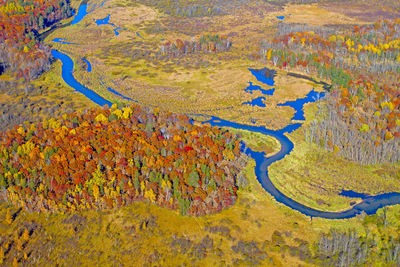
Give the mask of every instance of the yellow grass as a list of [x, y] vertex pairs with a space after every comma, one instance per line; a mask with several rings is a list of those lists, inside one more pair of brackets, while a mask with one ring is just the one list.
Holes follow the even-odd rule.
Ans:
[[[285, 23], [298, 23], [311, 25], [316, 26], [321, 26], [331, 24], [360, 24], [360, 21], [355, 19], [336, 12], [332, 12], [328, 10], [320, 8], [317, 4], [310, 5], [289, 5], [285, 7], [284, 16], [285, 14]], [[280, 12], [279, 15], [283, 15]]]

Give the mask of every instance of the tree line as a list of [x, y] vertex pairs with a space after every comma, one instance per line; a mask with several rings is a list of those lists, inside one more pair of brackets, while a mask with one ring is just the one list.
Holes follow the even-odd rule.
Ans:
[[232, 45], [231, 40], [226, 36], [208, 34], [200, 36], [201, 37], [197, 39], [193, 38], [191, 41], [178, 39], [177, 38], [175, 42], [167, 41], [162, 44], [160, 53], [163, 55], [176, 56], [187, 54], [197, 53], [204, 52], [208, 53], [229, 51]]

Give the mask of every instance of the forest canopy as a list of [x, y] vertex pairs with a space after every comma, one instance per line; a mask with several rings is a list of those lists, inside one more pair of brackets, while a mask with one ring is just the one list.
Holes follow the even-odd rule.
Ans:
[[26, 127], [18, 127], [0, 134], [0, 186], [3, 190], [2, 198], [15, 205], [34, 211], [63, 211], [81, 209], [100, 209], [117, 207], [137, 201], [145, 200], [175, 209], [179, 209], [181, 214], [201, 215], [218, 212], [234, 203], [237, 196], [237, 176], [246, 162], [240, 151], [239, 139], [228, 132], [216, 127], [196, 126], [190, 123], [188, 117], [155, 110], [147, 113], [138, 106], [132, 106], [118, 109], [114, 106], [110, 109], [94, 109], [81, 113], [68, 113], [57, 119], [46, 120]]
[[50, 52], [49, 48], [42, 45], [39, 36], [40, 31], [50, 26], [56, 22], [69, 17], [72, 15], [72, 9], [69, 0], [0, 0], [0, 63], [5, 66], [19, 78], [23, 78], [30, 80], [35, 78], [44, 71], [48, 69], [50, 61]]

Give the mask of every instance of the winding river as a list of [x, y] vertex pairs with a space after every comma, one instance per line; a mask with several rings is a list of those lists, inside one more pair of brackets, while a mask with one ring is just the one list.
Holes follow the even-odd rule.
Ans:
[[[242, 145], [242, 151], [254, 159], [256, 163], [255, 172], [257, 179], [264, 189], [274, 197], [279, 202], [310, 217], [319, 217], [329, 219], [343, 219], [353, 217], [364, 212], [369, 215], [376, 213], [377, 210], [385, 206], [400, 204], [400, 193], [395, 192], [382, 194], [374, 196], [363, 195], [363, 200], [358, 204], [345, 211], [339, 212], [327, 212], [318, 210], [305, 206], [286, 196], [276, 188], [269, 178], [268, 173], [268, 167], [273, 163], [282, 159], [293, 151], [294, 145], [285, 134], [293, 132], [301, 127], [303, 123], [292, 123], [280, 130], [271, 130], [261, 126], [253, 126], [244, 124], [240, 124], [212, 116], [206, 115], [200, 115], [211, 119], [203, 123], [209, 123], [213, 126], [223, 127], [227, 127], [255, 132], [270, 136], [278, 140], [281, 145], [280, 151], [273, 156], [267, 157], [264, 152], [256, 152]], [[53, 56], [62, 62], [62, 78], [67, 84], [99, 105], [111, 105], [112, 103], [78, 82], [73, 75], [73, 70], [74, 64], [71, 58], [67, 55], [56, 50], [52, 50]], [[301, 99], [283, 104], [281, 104], [293, 107], [298, 115], [291, 120], [304, 120], [303, 111], [303, 107], [304, 103], [314, 102], [324, 96], [320, 94], [316, 95], [315, 91], [311, 91], [305, 99]], [[274, 85], [274, 73], [268, 77], [265, 76], [266, 69], [256, 70], [250, 69], [257, 80], [270, 86]], [[80, 14], [81, 10], [80, 8], [77, 15], [80, 20], [87, 14], [86, 8], [81, 8], [84, 15]], [[109, 91], [124, 98], [132, 100], [113, 90]]]
[[112, 104], [111, 102], [105, 99], [93, 91], [87, 88], [83, 85], [78, 82], [73, 75], [73, 71], [74, 65], [73, 61], [69, 56], [58, 51], [54, 49], [53, 48], [52, 53], [53, 57], [60, 60], [62, 63], [62, 72], [61, 74], [63, 79], [69, 86], [73, 88], [77, 91], [83, 94], [91, 100], [97, 104], [102, 106], [107, 105], [111, 106]]

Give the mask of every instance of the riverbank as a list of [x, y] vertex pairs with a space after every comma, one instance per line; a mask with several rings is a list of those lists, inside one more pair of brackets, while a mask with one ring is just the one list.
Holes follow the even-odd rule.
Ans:
[[298, 200], [301, 203], [312, 208], [327, 211], [341, 211], [346, 210], [363, 200], [359, 198], [352, 198], [339, 195], [342, 190], [350, 190], [361, 193], [366, 193], [372, 195], [378, 195], [383, 193], [400, 192], [400, 164], [384, 164], [373, 166], [367, 166], [349, 162], [338, 156], [334, 153], [328, 152], [314, 144], [312, 145], [305, 143], [303, 130], [290, 134], [289, 137], [295, 145], [292, 153], [284, 159], [271, 165], [270, 170], [270, 176], [271, 180], [277, 188], [290, 198]]
[[[48, 29], [45, 30], [39, 34], [39, 37], [41, 41], [43, 41], [56, 30], [64, 28], [70, 26], [76, 14], [72, 16], [68, 19], [67, 20], [61, 21], [53, 25]], [[85, 0], [79, 1], [73, 0], [71, 4], [72, 7], [76, 10], [78, 10], [80, 6], [87, 5], [88, 1], [89, 0]]]
[[269, 136], [245, 130], [240, 130], [233, 128], [225, 128], [229, 131], [240, 135], [243, 142], [253, 150], [259, 152], [265, 152], [267, 158], [277, 153], [281, 148], [281, 144], [275, 139]]

